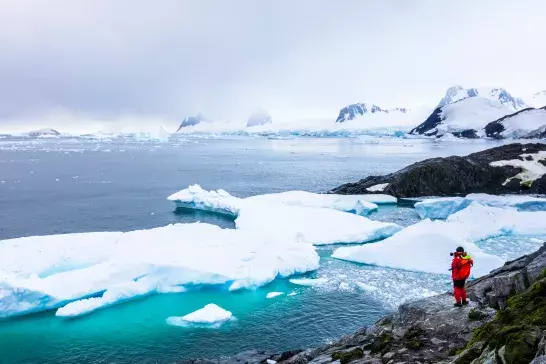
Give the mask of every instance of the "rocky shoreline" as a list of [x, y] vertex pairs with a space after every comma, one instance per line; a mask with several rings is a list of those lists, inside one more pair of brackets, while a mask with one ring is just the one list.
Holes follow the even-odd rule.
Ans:
[[546, 364], [546, 242], [537, 252], [507, 263], [502, 267], [485, 276], [468, 283], [468, 291], [471, 302], [467, 307], [453, 308], [453, 297], [447, 293], [404, 304], [394, 313], [369, 326], [343, 337], [336, 342], [322, 347], [301, 349], [278, 353], [254, 350], [241, 353], [229, 359], [215, 360], [200, 359], [179, 361], [188, 364], [240, 364], [244, 363], [323, 364], [329, 363], [344, 364], [411, 364], [415, 363], [488, 364]]
[[515, 143], [485, 150], [462, 157], [456, 156], [429, 159], [415, 163], [396, 172], [382, 176], [369, 176], [355, 183], [348, 183], [331, 190], [330, 193], [343, 194], [358, 194], [383, 193], [399, 197], [446, 196], [465, 195], [471, 193], [510, 194], [546, 194], [546, 174], [534, 180], [529, 180], [522, 177], [525, 168], [511, 165], [495, 166], [490, 164], [495, 162], [517, 160], [523, 162], [535, 162], [546, 167], [546, 155], [537, 154], [546, 151], [546, 144], [534, 143], [525, 144]]

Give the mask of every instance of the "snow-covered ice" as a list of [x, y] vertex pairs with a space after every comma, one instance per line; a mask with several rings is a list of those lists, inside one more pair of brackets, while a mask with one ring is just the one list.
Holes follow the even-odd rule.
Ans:
[[355, 283], [361, 290], [369, 292], [373, 292], [378, 290], [378, 286], [377, 288], [376, 286], [357, 281]]
[[179, 286], [208, 284], [221, 285], [232, 290], [255, 287], [269, 283], [277, 277], [285, 277], [318, 269], [319, 257], [313, 245], [284, 236], [282, 239], [255, 231], [224, 229], [209, 224], [195, 223], [173, 225], [152, 229], [127, 232], [100, 232], [29, 237], [0, 241], [0, 317], [5, 317], [59, 307], [58, 316], [71, 316], [85, 313], [142, 295], [165, 291], [175, 291]]
[[266, 298], [269, 299], [277, 297], [284, 294], [283, 292], [269, 292], [268, 294], [267, 292]]
[[451, 259], [449, 253], [459, 246], [463, 246], [472, 256], [475, 262], [472, 274], [477, 278], [502, 265], [504, 261], [498, 257], [484, 253], [473, 243], [459, 236], [457, 229], [461, 226], [440, 221], [423, 220], [380, 242], [358, 246], [342, 247], [335, 250], [332, 256], [335, 258], [355, 262], [392, 268], [429, 273], [444, 274], [450, 274], [449, 270]]
[[382, 184], [378, 184], [370, 187], [366, 189], [367, 191], [372, 192], [380, 192], [384, 191], [385, 188], [388, 187], [389, 183], [384, 183]]
[[217, 328], [234, 317], [231, 312], [224, 309], [215, 304], [208, 304], [200, 309], [191, 313], [181, 317], [174, 316], [166, 318], [166, 321], [169, 325], [186, 327], [195, 325], [199, 326], [212, 327]]
[[524, 159], [522, 160], [516, 159], [512, 160], [496, 161], [490, 163], [491, 166], [495, 167], [510, 166], [522, 168], [522, 172], [513, 177], [507, 179], [504, 184], [509, 183], [512, 179], [516, 178], [521, 180], [521, 184], [530, 184], [537, 179], [542, 177], [546, 172], [546, 166], [539, 161], [546, 161], [546, 151], [539, 151], [538, 153], [530, 154], [532, 153], [519, 155]]
[[421, 218], [444, 219], [458, 211], [462, 210], [467, 207], [473, 202], [486, 206], [502, 208], [514, 208], [520, 211], [546, 211], [546, 198], [540, 198], [528, 196], [506, 195], [470, 194], [465, 197], [444, 197], [424, 200], [415, 204], [415, 209]]
[[399, 225], [371, 220], [365, 217], [332, 209], [290, 206], [282, 205], [270, 205], [266, 209], [262, 204], [246, 205], [240, 210], [239, 217], [235, 220], [236, 228], [243, 230], [255, 230], [273, 236], [284, 236], [317, 245], [344, 243], [361, 243], [381, 239], [392, 235], [401, 229]]
[[173, 194], [168, 197], [168, 200], [174, 201], [178, 207], [203, 210], [226, 214], [233, 216], [237, 216], [239, 211], [241, 199], [230, 195], [229, 193], [221, 189], [216, 191], [213, 190], [209, 191], [204, 190], [198, 185], [192, 185], [187, 188]]
[[296, 285], [307, 286], [315, 286], [324, 284], [328, 282], [328, 278], [314, 278], [316, 279], [308, 278], [292, 278], [294, 279], [289, 279], [289, 282]]

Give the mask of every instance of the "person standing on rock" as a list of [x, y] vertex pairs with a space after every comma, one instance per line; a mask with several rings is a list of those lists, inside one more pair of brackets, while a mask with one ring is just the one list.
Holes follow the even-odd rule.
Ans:
[[458, 247], [455, 253], [450, 253], [453, 257], [451, 266], [452, 276], [454, 288], [454, 295], [456, 302], [454, 305], [456, 307], [461, 307], [468, 304], [466, 293], [465, 286], [466, 281], [470, 275], [470, 270], [473, 265], [473, 261], [471, 257], [465, 252], [463, 247]]

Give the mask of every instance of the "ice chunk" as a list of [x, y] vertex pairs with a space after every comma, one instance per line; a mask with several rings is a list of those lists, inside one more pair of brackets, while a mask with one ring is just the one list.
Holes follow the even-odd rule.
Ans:
[[388, 187], [389, 183], [385, 183], [383, 184], [378, 184], [370, 187], [366, 189], [367, 191], [372, 192], [380, 192], [384, 191], [385, 188]]
[[526, 184], [530, 186], [532, 182], [546, 174], [546, 165], [542, 164], [546, 159], [546, 151], [539, 151], [538, 153], [532, 154], [521, 154], [522, 160], [518, 159], [491, 162], [490, 165], [494, 167], [510, 166], [514, 167], [518, 167], [522, 169], [522, 172], [513, 177], [507, 179], [504, 184], [508, 183], [515, 178], [521, 180], [521, 184]]
[[292, 292], [287, 295], [288, 296], [291, 297], [289, 296], [294, 296], [298, 294], [296, 292]]
[[220, 284], [237, 285], [238, 289], [256, 287], [269, 283], [277, 277], [287, 277], [293, 274], [304, 273], [318, 268], [319, 258], [313, 245], [285, 237], [281, 238], [256, 231], [222, 229], [214, 225], [197, 223], [170, 225], [154, 229], [126, 232], [86, 233], [30, 237], [0, 241], [0, 318], [64, 306], [59, 311], [58, 315], [77, 315], [143, 295], [162, 291], [167, 287], [197, 284]]
[[166, 319], [166, 321], [169, 325], [186, 327], [187, 326], [197, 325], [199, 326], [218, 327], [233, 317], [232, 313], [214, 304], [208, 304], [200, 309], [191, 313], [181, 317], [173, 316]]
[[285, 294], [282, 292], [269, 292], [268, 294], [267, 292], [266, 298], [269, 299]]
[[344, 290], [349, 290], [350, 288], [349, 284], [346, 282], [341, 282], [339, 285], [339, 289]]
[[225, 214], [233, 216], [237, 216], [239, 211], [239, 206], [241, 199], [230, 195], [230, 194], [223, 190], [212, 191], [207, 191], [203, 189], [198, 185], [193, 185], [185, 189], [173, 194], [168, 197], [168, 200], [174, 201], [178, 207], [202, 210]]
[[355, 283], [361, 290], [369, 292], [373, 292], [378, 290], [378, 287], [361, 282], [355, 282]]
[[449, 253], [459, 246], [463, 246], [472, 256], [475, 262], [472, 273], [475, 277], [479, 277], [500, 266], [505, 262], [501, 258], [484, 253], [473, 243], [465, 239], [459, 234], [460, 224], [452, 224], [440, 221], [423, 220], [416, 224], [408, 227], [384, 241], [360, 246], [342, 247], [335, 250], [332, 256], [339, 259], [361, 263], [428, 273], [449, 274], [451, 259]]
[[514, 208], [520, 211], [546, 211], [546, 198], [540, 198], [527, 196], [507, 195], [470, 194], [469, 194], [465, 198], [457, 197], [449, 197], [429, 199], [416, 203], [414, 207], [421, 218], [444, 219], [458, 211], [462, 210], [467, 207], [473, 202], [486, 206], [502, 208]]
[[326, 278], [307, 279], [303, 278], [297, 279], [295, 278], [293, 279], [289, 279], [289, 282], [296, 285], [307, 286], [315, 286], [324, 284], [328, 282], [328, 279]]
[[279, 205], [270, 205], [266, 209], [259, 203], [246, 205], [239, 211], [239, 216], [235, 221], [236, 229], [258, 231], [273, 236], [286, 236], [290, 239], [296, 238], [298, 240], [318, 245], [342, 243], [356, 243], [367, 242], [384, 238], [390, 236], [402, 228], [395, 224], [370, 220], [365, 217], [330, 209]]

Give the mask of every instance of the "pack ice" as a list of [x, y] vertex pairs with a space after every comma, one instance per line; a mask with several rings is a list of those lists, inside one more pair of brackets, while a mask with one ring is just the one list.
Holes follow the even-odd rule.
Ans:
[[339, 259], [361, 263], [429, 273], [449, 274], [450, 262], [451, 258], [448, 253], [454, 250], [458, 246], [462, 246], [473, 256], [475, 263], [473, 270], [473, 276], [478, 277], [484, 275], [503, 264], [503, 260], [496, 256], [485, 253], [474, 243], [488, 238], [505, 235], [537, 235], [546, 234], [546, 211], [530, 212], [486, 206], [473, 202], [467, 208], [448, 217], [446, 221], [432, 221], [427, 219], [406, 228], [381, 242], [359, 246], [337, 248], [332, 256]]
[[474, 202], [487, 206], [502, 208], [513, 208], [519, 211], [546, 211], [546, 198], [540, 198], [528, 196], [507, 195], [505, 196], [482, 194], [470, 194], [465, 197], [448, 197], [429, 199], [416, 203], [414, 208], [422, 219], [428, 218], [433, 219], [445, 219], [457, 212], [464, 209]]
[[278, 277], [285, 277], [318, 269], [319, 257], [312, 245], [293, 239], [282, 239], [254, 231], [223, 229], [209, 224], [196, 223], [171, 225], [154, 229], [125, 232], [103, 232], [27, 237], [0, 241], [0, 318], [59, 307], [57, 316], [76, 316], [139, 296], [159, 292], [174, 292], [184, 290], [183, 286], [198, 285], [220, 285], [230, 290], [254, 287], [266, 284]]
[[377, 205], [370, 206], [369, 200], [385, 203], [394, 201], [388, 199], [381, 195], [363, 195], [357, 196], [323, 195], [300, 191], [293, 191], [275, 194], [262, 195], [241, 199], [232, 196], [223, 190], [215, 191], [206, 191], [195, 185], [168, 197], [179, 206], [222, 212], [229, 211], [235, 218], [236, 229], [241, 230], [255, 231], [281, 238], [294, 239], [318, 245], [341, 243], [361, 243], [380, 239], [390, 236], [401, 229], [399, 225], [370, 220], [360, 215], [364, 211], [376, 210]]

